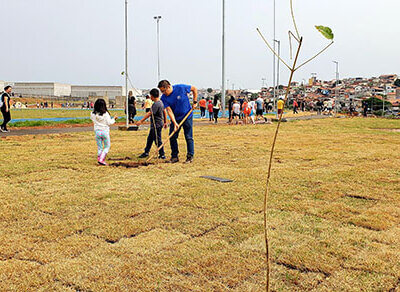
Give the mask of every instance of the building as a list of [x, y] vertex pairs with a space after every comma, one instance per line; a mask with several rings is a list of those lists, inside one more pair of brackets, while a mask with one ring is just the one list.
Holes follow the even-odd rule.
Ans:
[[[125, 87], [121, 86], [96, 86], [76, 85], [71, 85], [71, 97], [89, 98], [90, 97], [107, 97], [110, 99], [114, 99], [117, 97], [125, 96]], [[128, 89], [129, 91], [133, 91], [133, 95], [138, 96], [142, 95], [142, 91], [135, 89]]]
[[72, 85], [71, 88], [71, 97], [89, 98], [90, 97], [108, 97], [114, 100], [117, 96], [121, 96], [125, 95], [125, 88], [122, 86], [94, 86], [76, 85]]
[[26, 96], [41, 96], [58, 97], [71, 96], [71, 85], [67, 84], [58, 83], [50, 82], [16, 82], [13, 87], [13, 91], [15, 95]]

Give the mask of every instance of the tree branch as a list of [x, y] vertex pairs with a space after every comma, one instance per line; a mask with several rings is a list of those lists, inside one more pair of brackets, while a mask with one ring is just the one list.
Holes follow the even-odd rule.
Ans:
[[334, 42], [333, 40], [332, 42], [317, 54], [299, 66], [294, 70], [296, 71], [300, 68], [308, 63], [317, 57], [329, 48]]
[[300, 35], [298, 31], [297, 25], [295, 20], [293, 8], [293, 2], [294, 1], [290, 0], [290, 5], [292, 18], [296, 32], [298, 41], [299, 41], [300, 37]]
[[280, 61], [290, 70], [292, 70], [292, 68], [277, 54], [273, 49], [265, 38], [262, 34], [258, 28], [257, 27], [257, 31], [260, 35], [264, 41], [267, 45], [270, 50], [272, 51], [275, 56], [277, 56]]

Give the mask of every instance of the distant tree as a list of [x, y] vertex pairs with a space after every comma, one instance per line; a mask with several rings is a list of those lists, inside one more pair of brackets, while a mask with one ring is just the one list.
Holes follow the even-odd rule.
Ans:
[[390, 102], [386, 101], [384, 101], [378, 98], [373, 97], [366, 100], [364, 101], [367, 103], [369, 108], [370, 108], [374, 111], [382, 110], [383, 108], [383, 101], [385, 104], [385, 108], [391, 108], [392, 106], [392, 104]]
[[208, 88], [207, 91], [208, 93], [212, 93], [213, 91], [213, 89], [212, 88]]
[[394, 83], [395, 86], [400, 87], [400, 79], [396, 79]]
[[255, 99], [257, 99], [259, 95], [259, 93], [252, 93], [251, 97]]

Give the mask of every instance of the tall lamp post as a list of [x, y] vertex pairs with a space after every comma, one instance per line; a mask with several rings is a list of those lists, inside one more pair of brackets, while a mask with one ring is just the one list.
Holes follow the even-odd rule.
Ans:
[[337, 108], [338, 96], [338, 92], [339, 76], [339, 68], [338, 70], [339, 63], [338, 61], [334, 61], [332, 62], [336, 64], [336, 84], [335, 101], [335, 116], [337, 113]]
[[125, 87], [126, 107], [126, 125], [127, 129], [129, 125], [129, 114], [128, 107], [129, 109], [128, 102], [128, 0], [125, 0]]
[[155, 21], [156, 19], [157, 25], [157, 42], [158, 60], [158, 78], [157, 82], [159, 82], [161, 80], [160, 75], [161, 77], [160, 68], [160, 34], [159, 23], [162, 17], [160, 16], [154, 16]]
[[262, 78], [262, 88], [266, 87], [265, 86], [266, 78]]
[[[276, 57], [274, 53], [273, 56], [273, 103], [274, 109], [276, 112], [277, 114], [276, 103], [276, 86], [275, 88], [276, 82]], [[276, 51], [275, 41], [276, 37], [276, 0], [273, 0], [273, 42], [273, 50]]]
[[226, 109], [225, 102], [226, 93], [225, 86], [226, 88], [225, 70], [225, 0], [223, 0], [223, 11], [222, 38], [222, 96], [221, 94], [222, 98], [221, 104], [222, 102], [222, 117], [225, 117], [225, 107]]
[[[279, 86], [280, 70], [280, 58], [279, 60], [280, 54], [280, 41], [274, 39], [274, 43], [277, 43], [278, 45], [278, 54], [279, 58], [278, 56], [277, 71], [277, 84], [273, 86], [276, 86], [277, 88], [278, 93], [278, 97], [279, 97], [279, 93], [280, 91]], [[278, 118], [278, 113], [277, 116]]]

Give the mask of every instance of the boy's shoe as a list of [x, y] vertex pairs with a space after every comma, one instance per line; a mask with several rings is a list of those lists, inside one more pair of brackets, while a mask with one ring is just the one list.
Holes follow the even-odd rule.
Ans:
[[175, 163], [179, 162], [179, 158], [177, 157], [172, 157], [170, 161], [170, 163]]
[[193, 156], [187, 156], [187, 158], [185, 162], [183, 163], [188, 164], [193, 162]]
[[164, 155], [159, 155], [158, 158], [164, 160], [166, 159], [166, 156]]
[[147, 158], [149, 155], [150, 154], [145, 152], [143, 153], [138, 157], [141, 158]]
[[6, 130], [1, 127], [0, 128], [1, 133], [2, 132], [6, 132]]

